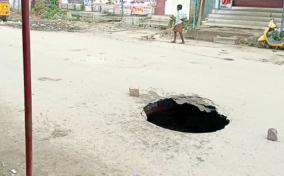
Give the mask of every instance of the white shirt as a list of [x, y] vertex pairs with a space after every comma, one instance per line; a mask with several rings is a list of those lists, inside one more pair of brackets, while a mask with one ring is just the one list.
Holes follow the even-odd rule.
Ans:
[[175, 25], [181, 24], [184, 22], [180, 19], [184, 19], [187, 18], [186, 14], [181, 11], [183, 10], [178, 10], [177, 12]]

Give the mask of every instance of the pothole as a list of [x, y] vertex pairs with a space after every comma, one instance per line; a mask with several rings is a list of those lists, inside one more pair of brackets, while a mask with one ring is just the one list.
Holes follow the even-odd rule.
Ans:
[[230, 123], [226, 116], [219, 114], [213, 102], [207, 99], [202, 98], [197, 96], [178, 96], [159, 100], [144, 107], [144, 111], [147, 116], [147, 121], [152, 123], [158, 126], [168, 129], [182, 132], [199, 133], [204, 133], [213, 132], [226, 128], [224, 127]]

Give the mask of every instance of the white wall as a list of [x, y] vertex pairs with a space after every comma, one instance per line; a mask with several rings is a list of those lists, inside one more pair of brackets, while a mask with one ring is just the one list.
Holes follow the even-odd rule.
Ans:
[[190, 0], [166, 0], [165, 10], [165, 14], [168, 15], [175, 15], [177, 11], [177, 5], [180, 4], [183, 6], [183, 12], [187, 14], [187, 17], [189, 17], [190, 4]]
[[21, 7], [21, 0], [9, 0], [10, 6], [11, 6], [13, 10], [20, 10], [21, 9], [20, 5]]
[[215, 8], [218, 9], [219, 8], [220, 0], [215, 0]]

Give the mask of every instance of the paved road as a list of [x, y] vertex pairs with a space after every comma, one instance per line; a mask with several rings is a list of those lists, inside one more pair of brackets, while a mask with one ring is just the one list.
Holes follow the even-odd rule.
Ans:
[[[283, 116], [284, 92], [284, 52], [243, 47], [227, 46], [201, 42], [188, 41], [186, 45], [171, 44], [164, 41], [138, 41], [134, 32], [114, 33], [110, 35], [95, 33], [72, 33], [32, 32], [32, 62], [34, 121], [34, 175], [47, 176], [97, 176], [101, 175], [180, 176], [200, 176], [204, 175], [221, 176], [253, 175], [262, 176], [278, 176], [284, 174], [284, 124]], [[0, 140], [0, 173], [7, 176], [10, 169], [16, 169], [19, 175], [24, 175], [24, 143], [21, 35], [20, 30], [0, 26]], [[178, 94], [196, 94], [210, 99], [216, 103], [220, 112], [228, 116], [231, 122], [225, 129], [214, 133], [200, 134], [181, 133], [160, 128], [146, 121], [141, 109], [151, 100]], [[274, 127], [278, 129], [280, 142], [270, 142], [265, 139], [267, 128]], [[138, 87], [142, 94], [139, 98], [128, 97], [128, 87]]]

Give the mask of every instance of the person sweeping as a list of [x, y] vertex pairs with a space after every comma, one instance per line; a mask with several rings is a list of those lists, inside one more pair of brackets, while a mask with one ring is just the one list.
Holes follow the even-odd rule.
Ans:
[[182, 44], [185, 44], [183, 33], [183, 21], [184, 23], [187, 19], [186, 14], [182, 12], [182, 5], [180, 4], [178, 5], [177, 6], [177, 14], [175, 18], [175, 25], [173, 30], [174, 32], [174, 41], [173, 39], [172, 43], [176, 43], [176, 40], [177, 34], [178, 32], [182, 41]]

